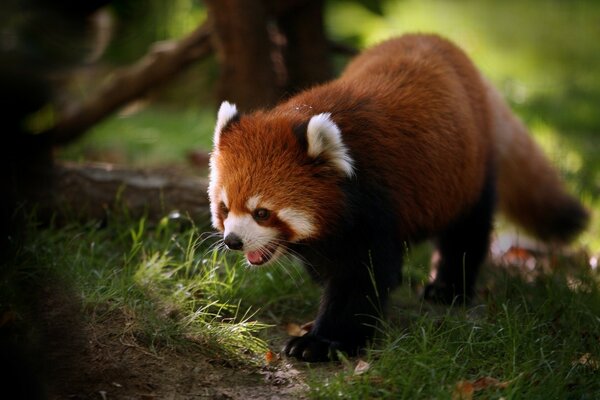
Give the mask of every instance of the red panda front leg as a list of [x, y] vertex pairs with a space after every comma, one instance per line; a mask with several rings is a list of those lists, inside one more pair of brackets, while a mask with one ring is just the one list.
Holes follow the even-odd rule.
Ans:
[[377, 317], [380, 313], [374, 303], [386, 301], [387, 294], [378, 298], [375, 291], [357, 284], [358, 282], [345, 279], [336, 279], [328, 282], [323, 295], [319, 312], [310, 332], [303, 336], [292, 339], [286, 346], [284, 350], [286, 355], [310, 362], [326, 361], [337, 359], [337, 350], [351, 356], [354, 355], [365, 346], [368, 340], [372, 337]]
[[[310, 332], [303, 336], [291, 339], [284, 349], [285, 355], [311, 362], [333, 360], [337, 358], [337, 350], [351, 356], [357, 354], [373, 336], [378, 320], [384, 316], [389, 292], [400, 282], [403, 248], [393, 241], [393, 234], [382, 236], [371, 236], [374, 240], [381, 239], [378, 243], [371, 242], [370, 246], [361, 238], [356, 241], [351, 241], [338, 252], [328, 253], [339, 261], [334, 265], [328, 265], [325, 269], [323, 284], [323, 293], [318, 314]], [[363, 233], [369, 231], [360, 229]]]

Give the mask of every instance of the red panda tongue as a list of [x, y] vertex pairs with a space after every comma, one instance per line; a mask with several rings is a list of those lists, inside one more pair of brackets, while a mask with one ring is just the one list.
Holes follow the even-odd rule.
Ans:
[[261, 264], [264, 262], [262, 253], [259, 251], [251, 251], [245, 254], [249, 262], [256, 265]]

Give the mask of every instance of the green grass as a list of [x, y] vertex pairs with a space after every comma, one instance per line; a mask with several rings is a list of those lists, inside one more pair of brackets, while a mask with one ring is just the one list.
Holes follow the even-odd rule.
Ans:
[[212, 146], [212, 134], [216, 111], [211, 108], [199, 111], [190, 109], [186, 111], [168, 107], [151, 106], [134, 113], [118, 114], [110, 117], [95, 126], [79, 141], [58, 150], [58, 157], [64, 160], [79, 161], [86, 160], [105, 161], [145, 167], [168, 163], [185, 163], [188, 152], [200, 149], [209, 150]]
[[120, 215], [110, 219], [107, 226], [74, 223], [66, 226], [37, 228], [32, 222], [27, 234], [29, 239], [16, 258], [18, 262], [10, 268], [3, 268], [2, 274], [0, 303], [19, 313], [19, 307], [29, 296], [27, 287], [39, 282], [58, 281], [63, 289], [77, 294], [73, 301], [80, 305], [85, 315], [103, 320], [117, 312], [128, 316], [133, 325], [134, 335], [142, 346], [149, 348], [171, 348], [191, 346], [208, 357], [232, 364], [261, 364], [268, 345], [256, 335], [268, 326], [255, 318], [256, 308], [240, 304], [238, 292], [248, 279], [240, 276], [241, 268], [236, 259], [229, 259], [210, 249], [210, 239], [189, 224], [182, 231], [180, 223], [166, 219], [156, 226], [148, 227], [145, 220], [131, 221], [125, 216]]
[[[423, 398], [450, 399], [459, 381], [490, 377], [506, 383], [506, 388], [489, 387], [476, 394], [476, 398], [521, 398], [526, 399], [553, 398], [592, 399], [600, 396], [599, 364], [600, 346], [600, 293], [598, 289], [600, 278], [597, 273], [581, 270], [578, 277], [584, 285], [569, 289], [566, 275], [559, 273], [544, 276], [533, 282], [527, 283], [520, 279], [497, 273], [494, 280], [495, 289], [482, 305], [466, 309], [431, 310], [424, 306], [417, 315], [415, 305], [408, 321], [401, 325], [385, 325], [380, 342], [375, 345], [366, 358], [371, 366], [367, 372], [358, 376], [353, 373], [351, 362], [345, 371], [330, 379], [312, 378], [311, 395], [315, 398], [342, 398], [346, 399], [379, 398], [408, 399]], [[587, 364], [585, 356], [593, 358]]]
[[[267, 326], [310, 320], [318, 304], [318, 295], [314, 286], [305, 281], [307, 276], [296, 266], [247, 270], [237, 258], [229, 258], [214, 251], [212, 239], [188, 221], [165, 220], [149, 226], [144, 219], [133, 221], [123, 215], [113, 215], [105, 226], [75, 223], [60, 227], [37, 227], [31, 222], [26, 246], [22, 249], [10, 274], [4, 269], [0, 289], [0, 304], [12, 304], [13, 312], [18, 312], [19, 296], [27, 296], [27, 290], [19, 293], [11, 282], [58, 281], [64, 289], [77, 295], [73, 298], [90, 321], [109, 321], [115, 314], [126, 315], [127, 322], [123, 327], [138, 345], [151, 351], [189, 349], [232, 367], [264, 364], [266, 349], [273, 346], [274, 334]], [[340, 372], [323, 374], [320, 366], [310, 367], [308, 395], [314, 398], [450, 398], [458, 383], [489, 377], [505, 383], [506, 387], [491, 387], [478, 392], [476, 398], [558, 398], [591, 399], [600, 396], [600, 275], [583, 261], [563, 260], [555, 271], [529, 279], [511, 275], [506, 270], [489, 268], [481, 286], [481, 303], [469, 308], [434, 307], [421, 303], [417, 292], [426, 280], [429, 249], [426, 245], [408, 253], [404, 276], [405, 286], [396, 294], [387, 320], [382, 321], [379, 336], [364, 358], [371, 366], [365, 374], [357, 375], [352, 371], [357, 360], [347, 360], [335, 367]]]

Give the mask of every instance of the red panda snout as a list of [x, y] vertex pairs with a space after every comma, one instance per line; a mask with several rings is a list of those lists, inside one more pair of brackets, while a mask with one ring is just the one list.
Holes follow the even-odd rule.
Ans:
[[231, 233], [224, 238], [224, 242], [228, 249], [233, 250], [242, 250], [243, 248], [243, 242], [241, 238], [234, 233]]
[[248, 262], [253, 265], [261, 265], [276, 259], [285, 252], [281, 245], [281, 233], [276, 227], [270, 226], [262, 226], [249, 213], [228, 213], [223, 222], [224, 229], [223, 233], [224, 237], [224, 244], [231, 250], [243, 251]]

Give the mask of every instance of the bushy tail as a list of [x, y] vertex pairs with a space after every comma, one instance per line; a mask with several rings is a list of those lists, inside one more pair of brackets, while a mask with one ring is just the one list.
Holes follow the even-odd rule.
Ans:
[[578, 200], [566, 192], [565, 187], [556, 169], [552, 167], [549, 161], [540, 148], [529, 135], [526, 127], [512, 112], [496, 89], [489, 85], [488, 91], [493, 119], [493, 132], [498, 165], [498, 189], [500, 210], [509, 218], [540, 239], [546, 241], [567, 242], [572, 239], [586, 227], [589, 217], [589, 213]]

